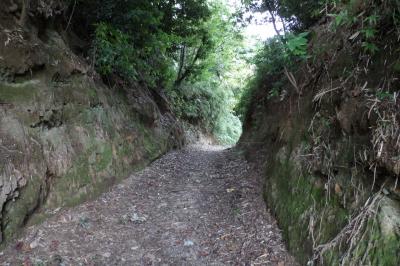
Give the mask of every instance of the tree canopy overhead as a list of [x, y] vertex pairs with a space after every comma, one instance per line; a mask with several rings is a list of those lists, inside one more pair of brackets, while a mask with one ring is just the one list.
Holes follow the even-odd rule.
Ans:
[[275, 23], [278, 18], [282, 19], [284, 26], [292, 30], [304, 30], [312, 25], [323, 15], [323, 11], [326, 6], [334, 1], [330, 0], [307, 0], [303, 1], [291, 0], [261, 0], [257, 1], [253, 0], [243, 0], [249, 10], [251, 10], [254, 12], [268, 12], [271, 18], [271, 22], [275, 24]]
[[[211, 131], [217, 130], [235, 132], [235, 139], [239, 137], [240, 121], [234, 119], [232, 111], [237, 87], [234, 83], [239, 79], [236, 74], [232, 75], [232, 71], [241, 71], [236, 67], [244, 63], [238, 51], [243, 47], [240, 27], [237, 21], [236, 12], [229, 7], [227, 1], [221, 0], [86, 0], [77, 2], [76, 12], [73, 27], [78, 31], [86, 30], [84, 35], [94, 36], [90, 39], [91, 47], [89, 57], [94, 59], [93, 64], [101, 75], [108, 78], [118, 77], [128, 82], [139, 82], [153, 89], [165, 91], [169, 97], [177, 115], [183, 119]], [[234, 123], [223, 120], [228, 115]], [[229, 129], [232, 123], [236, 129]]]
[[197, 74], [201, 68], [202, 63], [214, 50], [216, 43], [210, 33], [210, 26], [207, 22], [212, 18], [212, 13], [215, 12], [216, 5], [209, 1], [193, 0], [118, 0], [114, 1], [106, 0], [80, 2], [80, 9], [89, 31], [95, 32], [95, 37], [93, 49], [99, 59], [96, 63], [101, 74], [110, 74], [114, 71], [128, 79], [144, 79], [150, 84], [155, 82], [164, 86], [168, 83], [180, 84], [186, 79]]

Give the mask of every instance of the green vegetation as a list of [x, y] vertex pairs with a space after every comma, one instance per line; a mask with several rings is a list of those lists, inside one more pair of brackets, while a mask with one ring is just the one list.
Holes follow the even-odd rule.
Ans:
[[[243, 138], [243, 146], [249, 146], [250, 158], [255, 149], [251, 143], [262, 143], [261, 149], [265, 149], [266, 175], [265, 198], [278, 220], [290, 250], [302, 264], [323, 265], [398, 265], [399, 234], [385, 234], [385, 225], [391, 223], [379, 221], [379, 215], [393, 218], [399, 215], [387, 215], [390, 211], [381, 209], [376, 204], [365, 210], [372, 197], [381, 195], [379, 189], [393, 190], [388, 183], [395, 183], [399, 174], [398, 148], [393, 145], [399, 138], [399, 117], [398, 96], [399, 84], [387, 81], [397, 79], [399, 54], [398, 43], [400, 32], [400, 2], [391, 0], [377, 1], [373, 0], [319, 1], [263, 0], [247, 2], [249, 9], [268, 13], [270, 20], [274, 25], [277, 36], [264, 43], [253, 60], [256, 67], [255, 75], [249, 81], [236, 111], [245, 122], [247, 132]], [[311, 254], [318, 255], [309, 262]], [[378, 213], [378, 219], [371, 215]], [[399, 211], [398, 204], [394, 209]]]
[[[240, 101], [235, 110], [238, 116], [243, 118], [250, 105], [250, 100], [256, 91], [262, 88], [268, 90], [267, 94], [269, 99], [281, 98], [290, 93], [281, 89], [286, 84], [293, 84], [290, 74], [295, 72], [303, 65], [299, 62], [311, 59], [315, 62], [323, 60], [320, 55], [329, 50], [318, 51], [315, 47], [308, 49], [308, 41], [314, 41], [313, 32], [304, 31], [323, 16], [332, 18], [330, 29], [332, 33], [343, 34], [359, 49], [359, 60], [366, 57], [373, 56], [388, 44], [381, 41], [385, 36], [384, 31], [392, 28], [397, 36], [400, 36], [400, 5], [398, 1], [387, 0], [382, 3], [374, 0], [362, 1], [352, 0], [348, 1], [336, 0], [306, 1], [299, 1], [289, 0], [285, 1], [275, 0], [268, 0], [256, 1], [246, 0], [247, 8], [256, 12], [268, 12], [277, 32], [277, 36], [266, 41], [263, 47], [259, 50], [252, 63], [256, 66], [255, 76], [247, 84]], [[386, 99], [392, 92], [379, 92], [375, 92], [379, 99]], [[283, 26], [283, 33], [277, 27], [278, 17]], [[392, 68], [396, 72], [396, 63]], [[338, 38], [344, 37], [338, 34]]]
[[88, 24], [93, 26], [89, 29], [95, 32], [95, 39], [93, 45], [93, 51], [98, 70], [105, 75], [116, 74], [126, 79], [145, 82], [152, 87], [170, 85], [171, 81], [177, 84], [201, 71], [203, 62], [213, 50], [214, 44], [211, 39], [212, 37], [207, 30], [206, 25], [211, 16], [211, 7], [203, 1], [190, 0], [170, 1], [151, 0], [125, 1], [116, 1], [102, 0], [100, 1], [90, 1], [82, 3], [82, 14], [87, 15]]
[[250, 10], [260, 12], [267, 12], [270, 14], [270, 18], [275, 27], [278, 20], [282, 20], [285, 26], [285, 30], [291, 30], [300, 31], [313, 25], [324, 15], [323, 11], [328, 9], [333, 4], [337, 1], [333, 0], [308, 0], [304, 1], [290, 0], [263, 0], [259, 1], [249, 0], [244, 0]]
[[[100, 74], [107, 80], [121, 79], [128, 83], [142, 83], [154, 90], [164, 90], [170, 99], [174, 110], [178, 117], [194, 124], [204, 131], [212, 133], [224, 144], [231, 144], [237, 141], [241, 132], [240, 120], [236, 118], [233, 108], [238, 98], [249, 68], [243, 57], [243, 41], [236, 11], [229, 7], [225, 1], [219, 0], [202, 1], [198, 0], [140, 0], [130, 1], [90, 0], [78, 2], [76, 25], [77, 31], [85, 31], [93, 36], [91, 54], [88, 55]], [[81, 24], [88, 26], [83, 30]]]
[[23, 101], [27, 99], [32, 99], [35, 95], [36, 91], [34, 86], [38, 83], [34, 81], [32, 82], [28, 82], [17, 84], [0, 84], [0, 102], [4, 101], [17, 102]]
[[[298, 34], [289, 33], [284, 36], [277, 36], [268, 40], [263, 47], [252, 60], [256, 67], [255, 74], [253, 78], [249, 80], [238, 104], [235, 110], [239, 117], [243, 118], [251, 103], [250, 101], [253, 97], [253, 93], [260, 88], [268, 89], [269, 99], [276, 98], [282, 95], [282, 88], [287, 80], [275, 79], [285, 72], [294, 70], [298, 66], [300, 61], [303, 61], [308, 58], [307, 49], [308, 39], [307, 41], [308, 32], [302, 32]], [[267, 84], [268, 88], [264, 88]]]
[[[395, 265], [399, 259], [396, 255], [399, 249], [398, 222], [394, 226], [396, 234], [385, 236], [384, 228], [393, 217], [399, 217], [397, 204], [389, 212], [378, 205], [361, 208], [381, 185], [389, 196], [398, 196], [400, 111], [398, 101], [400, 67], [398, 41], [400, 37], [400, 0], [244, 0], [244, 10], [234, 10], [226, 0], [78, 0], [61, 2], [70, 4], [68, 23], [62, 40], [90, 62], [109, 89], [98, 88], [90, 74], [75, 75], [74, 62], [68, 62], [66, 82], [58, 82], [59, 73], [46, 77], [41, 64], [30, 75], [39, 79], [17, 83], [29, 78], [28, 72], [17, 73], [13, 84], [7, 77], [0, 85], [0, 104], [16, 111], [18, 120], [13, 117], [3, 121], [9, 124], [5, 133], [10, 136], [10, 143], [24, 143], [24, 150], [31, 151], [25, 139], [29, 137], [41, 149], [60, 155], [60, 166], [51, 173], [49, 167], [40, 170], [51, 180], [52, 192], [47, 195], [48, 184], [35, 175], [16, 202], [8, 200], [5, 210], [5, 238], [9, 237], [28, 220], [31, 213], [44, 204], [54, 208], [63, 204], [72, 205], [98, 194], [127, 174], [132, 168], [154, 160], [169, 148], [168, 138], [180, 138], [181, 127], [164, 130], [171, 124], [178, 125], [170, 110], [181, 120], [214, 135], [221, 144], [235, 144], [242, 132], [242, 122], [246, 121], [247, 131], [255, 130], [246, 143], [265, 145], [259, 150], [266, 150], [267, 174], [265, 197], [282, 228], [290, 250], [305, 264], [313, 253], [319, 254], [335, 264], [346, 262], [363, 265]], [[277, 35], [253, 50], [246, 46], [242, 31], [248, 10], [266, 13]], [[346, 238], [358, 239], [339, 232], [354, 221], [361, 226], [354, 232], [361, 233], [357, 245], [341, 242]], [[52, 65], [46, 64], [44, 69], [64, 70], [65, 59], [57, 59], [68, 55], [63, 45]], [[46, 29], [43, 17], [43, 30], [38, 28], [38, 35], [48, 49], [57, 49], [45, 39], [58, 40]], [[168, 113], [168, 121], [158, 118], [160, 113]], [[355, 218], [364, 211], [368, 214], [358, 222]], [[44, 96], [54, 94], [54, 104]], [[50, 155], [41, 152], [38, 161], [45, 155], [52, 160]], [[73, 33], [86, 40], [74, 40]], [[49, 89], [43, 79], [52, 80]], [[134, 107], [130, 106], [130, 98], [135, 98]], [[370, 216], [369, 210], [379, 216]], [[20, 124], [26, 122], [27, 130]], [[9, 217], [16, 217], [12, 224]]]
[[[382, 51], [395, 44], [387, 32], [400, 36], [400, 1], [352, 0], [277, 0], [245, 1], [249, 10], [267, 13], [277, 35], [266, 41], [252, 59], [248, 59], [249, 52], [244, 48], [239, 23], [244, 21], [241, 12], [235, 13], [222, 0], [120, 1], [104, 0], [83, 5], [92, 8], [89, 19], [93, 34], [92, 53], [97, 70], [107, 79], [122, 78], [125, 82], [142, 83], [155, 90], [165, 90], [176, 116], [209, 133], [213, 133], [220, 142], [226, 144], [236, 143], [241, 134], [241, 121], [252, 115], [251, 121], [258, 128], [265, 126], [261, 140], [271, 137], [270, 148], [283, 151], [288, 147], [291, 153], [281, 161], [277, 153], [269, 157], [266, 198], [274, 210], [290, 249], [302, 263], [306, 263], [319, 245], [330, 244], [359, 209], [364, 199], [354, 200], [351, 192], [356, 192], [356, 198], [368, 195], [362, 188], [360, 193], [353, 188], [353, 178], [367, 184], [374, 168], [372, 188], [376, 181], [376, 169], [386, 167], [381, 151], [396, 153], [386, 148], [387, 139], [397, 140], [386, 132], [398, 132], [397, 118], [398, 108], [391, 103], [391, 110], [386, 103], [397, 97], [395, 83], [387, 82], [393, 77], [391, 71], [399, 71], [398, 62], [380, 55]], [[379, 245], [385, 241], [390, 251], [387, 255], [379, 248], [370, 253], [372, 262], [382, 256], [386, 262], [398, 246], [397, 240], [382, 239], [375, 224], [365, 232]], [[362, 154], [356, 154], [356, 145], [340, 149], [340, 140], [344, 134], [355, 135], [368, 147], [360, 136], [369, 131], [373, 137], [374, 148], [365, 148]], [[269, 126], [258, 122], [267, 116], [262, 108], [271, 104], [277, 110], [290, 113], [285, 125], [278, 119], [269, 120]], [[334, 263], [344, 251], [327, 248], [326, 256]], [[349, 253], [355, 256], [370, 251], [368, 245], [362, 243], [354, 253], [350, 248]], [[368, 121], [375, 114], [378, 120], [372, 125], [358, 117], [357, 113], [368, 113]], [[376, 66], [387, 66], [388, 70], [382, 77], [374, 77]], [[358, 99], [363, 107], [344, 105], [351, 96]], [[300, 139], [307, 135], [307, 150], [296, 150]], [[297, 111], [302, 116], [299, 128], [294, 128], [293, 124]], [[362, 165], [364, 181], [351, 171], [357, 171], [358, 164]], [[146, 149], [153, 151], [152, 143], [145, 142]], [[247, 80], [252, 73], [251, 64], [255, 67], [255, 74]], [[278, 108], [281, 101], [288, 109]], [[398, 55], [398, 50], [390, 48], [394, 55]], [[322, 27], [313, 27], [318, 21]], [[394, 114], [388, 120], [386, 113]], [[330, 104], [322, 101], [329, 97]], [[308, 162], [300, 161], [303, 155]], [[292, 129], [294, 137], [288, 137]]]
[[234, 115], [232, 111], [242, 87], [244, 78], [248, 75], [246, 60], [240, 54], [243, 50], [243, 40], [239, 30], [237, 27], [235, 18], [225, 5], [219, 2], [214, 2], [211, 7], [212, 15], [206, 24], [207, 32], [212, 36], [211, 41], [215, 44], [215, 49], [203, 63], [204, 69], [195, 76], [190, 79], [181, 82], [179, 87], [170, 87], [167, 92], [172, 101], [175, 112], [179, 117], [209, 132], [214, 134], [219, 141], [224, 144], [233, 144], [239, 139], [241, 132], [241, 124], [239, 119]]

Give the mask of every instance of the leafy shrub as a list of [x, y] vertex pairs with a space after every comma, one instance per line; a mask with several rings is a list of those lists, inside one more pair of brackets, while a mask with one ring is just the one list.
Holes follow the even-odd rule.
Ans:
[[268, 98], [271, 99], [280, 95], [281, 93], [281, 88], [284, 83], [281, 79], [276, 80], [276, 77], [281, 77], [285, 68], [290, 71], [295, 69], [299, 65], [298, 62], [304, 60], [308, 57], [307, 49], [308, 43], [307, 37], [309, 33], [305, 31], [304, 33], [294, 34], [292, 33], [282, 37], [277, 36], [268, 40], [260, 51], [255, 55], [254, 62], [256, 68], [254, 77], [249, 81], [243, 93], [239, 102], [235, 108], [236, 114], [243, 120], [246, 113], [250, 105], [254, 94], [258, 89], [267, 87], [270, 91], [268, 93]]
[[295, 56], [303, 58], [307, 57], [307, 51], [308, 41], [306, 37], [309, 35], [309, 32], [304, 32], [296, 35], [292, 34], [288, 35], [286, 45], [287, 51], [284, 56]]
[[172, 101], [172, 105], [177, 116], [193, 124], [205, 129], [207, 131], [211, 133], [220, 114], [224, 100], [224, 96], [222, 91], [215, 91], [213, 87], [218, 87], [216, 82], [199, 82], [194, 84], [186, 83], [181, 86], [179, 90], [171, 90], [167, 92]]
[[96, 55], [96, 66], [101, 74], [106, 75], [113, 73], [129, 80], [137, 80], [142, 81], [151, 87], [162, 87], [171, 86], [175, 83], [180, 83], [199, 74], [203, 70], [204, 62], [215, 50], [214, 44], [211, 40], [211, 34], [206, 27], [211, 18], [211, 5], [202, 0], [176, 0], [172, 1], [152, 0], [137, 0], [133, 1], [119, 0], [87, 0], [76, 2], [75, 21], [72, 26], [79, 32], [87, 36], [93, 34], [93, 50]]
[[171, 89], [167, 92], [171, 100], [174, 111], [178, 117], [193, 124], [209, 133], [212, 133], [221, 144], [233, 144], [237, 142], [241, 134], [241, 127], [242, 125], [240, 120], [233, 111], [233, 107], [235, 103], [235, 99], [233, 91], [228, 87], [223, 85], [220, 80], [214, 77], [207, 80], [203, 80], [193, 83], [186, 83], [181, 86], [179, 90]]
[[133, 48], [132, 50], [130, 37], [126, 34], [105, 23], [99, 23], [96, 28], [95, 35], [95, 40], [96, 66], [101, 75], [108, 75], [114, 73], [118, 73], [128, 79], [136, 80], [138, 76], [136, 69], [136, 65], [138, 64], [138, 56]]
[[236, 58], [237, 50], [241, 45], [242, 40], [233, 13], [222, 0], [175, 0], [171, 1], [157, 0], [97, 0], [78, 1], [77, 15], [81, 24], [92, 25], [88, 27], [94, 34], [93, 48], [97, 70], [103, 75], [115, 74], [126, 80], [142, 82], [151, 87], [165, 88], [177, 115], [181, 118], [211, 133], [215, 133], [222, 142], [231, 143], [239, 137], [240, 131], [239, 119], [235, 118], [232, 110], [236, 99], [238, 87], [242, 87], [241, 79], [233, 76], [243, 73], [234, 67], [241, 61]]
[[219, 121], [218, 119], [217, 124], [213, 131], [214, 134], [217, 139], [221, 144], [225, 144], [230, 145], [235, 144], [239, 139], [242, 133], [242, 124], [240, 119], [234, 113], [230, 112], [227, 112], [219, 116]]
[[386, 28], [392, 27], [396, 29], [398, 37], [400, 34], [399, 20], [400, 12], [400, 5], [399, 1], [386, 0], [382, 1], [370, 0], [364, 1], [337, 1], [341, 3], [341, 6], [334, 10], [336, 13], [328, 15], [334, 18], [333, 30], [337, 30], [341, 28], [354, 31], [349, 39], [357, 41], [365, 54], [373, 55], [379, 51], [379, 43], [378, 34], [380, 33], [380, 29], [384, 24]]

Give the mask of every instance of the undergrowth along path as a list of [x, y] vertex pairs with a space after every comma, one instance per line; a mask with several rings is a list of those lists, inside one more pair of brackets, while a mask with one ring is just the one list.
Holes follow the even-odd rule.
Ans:
[[39, 265], [43, 264], [60, 265], [280, 265], [296, 265], [284, 247], [280, 232], [275, 221], [266, 209], [262, 196], [262, 176], [255, 166], [250, 165], [234, 150], [214, 146], [194, 145], [181, 150], [172, 152], [164, 156], [142, 171], [133, 175], [97, 199], [74, 208], [61, 210], [54, 216], [42, 224], [28, 228], [23, 237], [8, 247], [0, 256], [1, 265]]

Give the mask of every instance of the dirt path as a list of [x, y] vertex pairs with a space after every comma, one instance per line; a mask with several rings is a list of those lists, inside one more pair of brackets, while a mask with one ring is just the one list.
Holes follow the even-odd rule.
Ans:
[[71, 209], [62, 210], [43, 224], [28, 228], [22, 238], [0, 253], [0, 265], [171, 265], [295, 265], [282, 243], [280, 233], [273, 218], [267, 212], [262, 197], [261, 177], [234, 151], [211, 146], [192, 146], [183, 150], [172, 152], [161, 158], [143, 171], [132, 176], [96, 200]]

